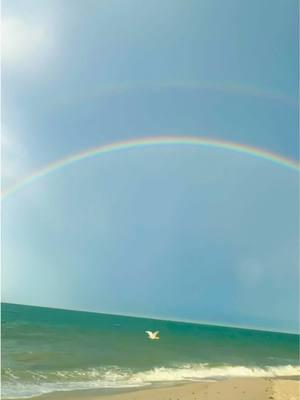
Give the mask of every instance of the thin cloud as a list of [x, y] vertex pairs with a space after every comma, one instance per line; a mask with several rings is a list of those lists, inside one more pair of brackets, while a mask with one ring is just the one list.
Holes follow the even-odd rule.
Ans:
[[11, 184], [23, 175], [25, 170], [28, 163], [28, 156], [27, 151], [24, 145], [20, 141], [17, 136], [11, 133], [6, 127], [2, 127], [1, 140], [1, 174], [2, 186], [5, 187]]
[[26, 70], [31, 69], [37, 70], [42, 64], [49, 59], [49, 55], [52, 51], [54, 47], [54, 38], [53, 29], [50, 28], [48, 21], [40, 21], [25, 19], [24, 17], [16, 16], [10, 16], [2, 18], [1, 29], [1, 35], [2, 41], [1, 45], [2, 51], [2, 63], [5, 68], [19, 71], [25, 67]]

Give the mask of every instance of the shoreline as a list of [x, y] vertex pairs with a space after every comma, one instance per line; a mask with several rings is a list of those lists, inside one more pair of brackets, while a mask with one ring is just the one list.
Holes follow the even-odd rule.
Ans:
[[[220, 399], [229, 400], [272, 400], [296, 400], [300, 398], [300, 376], [284, 377], [270, 377], [258, 378], [254, 377], [232, 378], [214, 381], [203, 381], [181, 382], [176, 384], [151, 387], [141, 387], [121, 389], [113, 391], [94, 389], [54, 392], [36, 397], [32, 399], [47, 400], [149, 400], [216, 400]], [[14, 400], [20, 400], [16, 397]]]

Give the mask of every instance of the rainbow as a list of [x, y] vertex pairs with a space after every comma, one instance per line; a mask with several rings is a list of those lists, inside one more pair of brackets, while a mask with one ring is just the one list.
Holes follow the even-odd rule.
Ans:
[[187, 145], [199, 146], [227, 150], [262, 159], [290, 169], [291, 170], [299, 172], [300, 168], [299, 162], [292, 160], [271, 152], [247, 145], [221, 140], [210, 139], [206, 137], [186, 136], [159, 136], [155, 137], [149, 137], [116, 142], [102, 145], [96, 147], [90, 148], [78, 153], [70, 155], [62, 159], [53, 162], [47, 165], [18, 181], [17, 183], [3, 191], [1, 197], [4, 198], [14, 193], [37, 180], [53, 172], [80, 161], [93, 157], [102, 155], [108, 153], [152, 146]]
[[[79, 98], [80, 100], [85, 102], [91, 100], [95, 101], [99, 97], [104, 96], [125, 94], [134, 91], [157, 91], [173, 89], [184, 90], [209, 91], [238, 95], [262, 98], [283, 103], [289, 106], [296, 107], [298, 106], [297, 98], [265, 89], [262, 90], [254, 86], [245, 85], [237, 83], [227, 82], [218, 83], [206, 81], [204, 82], [192, 80], [185, 81], [151, 81], [125, 82], [116, 84], [95, 86], [93, 90], [86, 94], [83, 93]], [[62, 98], [62, 103], [69, 104], [70, 99]]]

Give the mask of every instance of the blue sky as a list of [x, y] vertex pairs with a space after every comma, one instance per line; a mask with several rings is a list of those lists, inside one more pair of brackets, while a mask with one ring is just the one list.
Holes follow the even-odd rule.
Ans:
[[[298, 321], [298, 195], [299, 185], [297, 173], [266, 161], [224, 150], [172, 146], [129, 150], [82, 161], [43, 178], [4, 200], [2, 207], [2, 294], [5, 301], [70, 308], [188, 320], [201, 320], [281, 330], [297, 330]], [[3, 83], [2, 126], [2, 186], [8, 187], [22, 177], [54, 160], [96, 145], [145, 136], [174, 135], [205, 136], [254, 146], [298, 160], [298, 1], [153, 1], [149, 2], [129, 1], [21, 1], [11, 0], [2, 2], [2, 31], [4, 38], [2, 62]]]

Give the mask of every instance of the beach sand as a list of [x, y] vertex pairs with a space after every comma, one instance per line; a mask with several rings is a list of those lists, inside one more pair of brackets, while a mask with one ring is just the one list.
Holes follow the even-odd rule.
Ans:
[[165, 387], [146, 389], [141, 389], [133, 391], [107, 395], [100, 394], [94, 391], [63, 392], [46, 395], [40, 397], [41, 400], [65, 400], [69, 399], [98, 400], [199, 400], [216, 400], [220, 399], [229, 400], [237, 400], [241, 399], [246, 400], [300, 400], [300, 381], [292, 377], [290, 378], [285, 377], [273, 379], [269, 378], [241, 378], [231, 379], [213, 382], [204, 382], [190, 383], [169, 387]]

